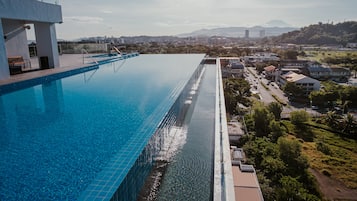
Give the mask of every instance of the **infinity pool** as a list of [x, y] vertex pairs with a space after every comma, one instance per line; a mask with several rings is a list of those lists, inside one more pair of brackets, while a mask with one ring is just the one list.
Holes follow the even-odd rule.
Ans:
[[[133, 171], [133, 165], [142, 162], [137, 160], [153, 135], [179, 98], [186, 98], [181, 96], [191, 79], [195, 75], [204, 55], [200, 54], [189, 55], [145, 55], [102, 65], [97, 69], [52, 81], [43, 80], [42, 84], [9, 93], [0, 95], [0, 200], [73, 200], [110, 199], [124, 180], [129, 171]], [[145, 156], [146, 160], [151, 160], [152, 156]]]

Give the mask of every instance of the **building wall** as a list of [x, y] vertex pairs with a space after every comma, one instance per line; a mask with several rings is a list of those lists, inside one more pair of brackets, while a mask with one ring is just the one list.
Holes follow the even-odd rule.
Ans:
[[0, 80], [2, 79], [6, 79], [10, 77], [10, 73], [9, 71], [7, 57], [5, 45], [5, 41], [3, 35], [3, 31], [2, 20], [0, 19], [0, 53]]
[[[36, 38], [40, 39], [42, 44], [46, 44], [42, 50], [47, 52], [45, 56], [49, 58], [50, 65], [55, 67], [59, 66], [57, 44], [54, 23], [62, 23], [62, 15], [61, 6], [34, 0], [0, 0], [0, 52], [0, 80], [9, 78], [10, 76], [7, 58], [9, 56], [21, 56], [25, 59], [29, 58], [27, 43], [26, 30], [14, 29], [26, 25], [24, 24], [39, 23], [45, 23], [48, 25], [42, 29], [51, 35], [45, 41], [37, 35]], [[4, 35], [10, 32], [14, 30], [12, 38], [7, 41], [4, 40]]]
[[21, 29], [20, 30], [13, 34], [9, 34], [11, 35], [7, 37], [5, 44], [6, 48], [7, 57], [16, 56], [21, 56], [25, 59], [30, 59], [29, 51], [28, 50], [27, 37], [25, 28], [21, 28], [24, 26], [24, 21], [16, 20], [8, 20], [4, 19], [3, 22], [3, 27], [4, 33], [5, 35], [17, 29]]

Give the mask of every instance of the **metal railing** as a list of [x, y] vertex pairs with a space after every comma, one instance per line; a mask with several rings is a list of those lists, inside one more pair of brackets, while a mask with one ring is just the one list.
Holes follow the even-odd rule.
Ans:
[[[85, 64], [85, 55], [89, 55], [89, 52], [85, 49], [81, 49], [82, 55], [83, 64]], [[89, 56], [88, 58], [90, 58], [94, 63], [98, 64], [98, 63], [94, 58]]]

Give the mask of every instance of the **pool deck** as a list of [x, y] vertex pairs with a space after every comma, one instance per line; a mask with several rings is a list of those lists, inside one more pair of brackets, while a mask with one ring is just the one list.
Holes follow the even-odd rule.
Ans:
[[35, 57], [31, 58], [31, 71], [22, 73], [21, 74], [11, 75], [10, 78], [4, 80], [0, 80], [0, 86], [19, 82], [36, 78], [45, 76], [64, 72], [72, 70], [95, 65], [94, 62], [93, 58], [89, 58], [87, 57], [92, 55], [85, 55], [84, 59], [82, 54], [64, 54], [59, 56], [60, 63], [60, 67], [39, 70], [39, 66], [37, 57]]

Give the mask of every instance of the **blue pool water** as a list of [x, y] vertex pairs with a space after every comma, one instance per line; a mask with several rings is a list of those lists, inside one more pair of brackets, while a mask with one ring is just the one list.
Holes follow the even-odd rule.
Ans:
[[190, 79], [197, 69], [204, 55], [141, 55], [137, 57], [102, 65], [97, 69], [6, 94], [0, 95], [0, 200], [70, 200], [100, 198], [107, 199], [111, 197], [134, 164], [141, 163], [137, 159], [160, 124], [177, 100]]

